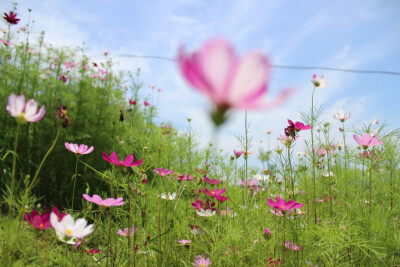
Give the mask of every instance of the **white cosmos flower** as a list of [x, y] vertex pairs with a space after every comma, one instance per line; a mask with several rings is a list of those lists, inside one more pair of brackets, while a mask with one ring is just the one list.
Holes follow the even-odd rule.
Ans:
[[322, 176], [326, 178], [330, 177], [334, 177], [336, 175], [331, 171], [328, 173], [322, 174]]
[[268, 175], [264, 175], [258, 174], [254, 176], [254, 179], [258, 180], [260, 182], [267, 182], [268, 184], [270, 176]]
[[160, 195], [159, 196], [160, 198], [168, 200], [174, 200], [176, 198], [176, 194], [175, 192], [173, 193], [167, 192], [169, 193], [163, 193]]
[[209, 217], [214, 216], [216, 212], [210, 209], [205, 210], [201, 208], [201, 209], [196, 211], [196, 213], [200, 216], [205, 217]]
[[57, 235], [60, 240], [69, 244], [75, 244], [76, 239], [81, 239], [93, 232], [93, 224], [87, 226], [87, 222], [85, 219], [81, 218], [74, 221], [73, 217], [69, 214], [64, 217], [61, 221], [58, 221], [58, 216], [52, 212], [50, 216], [50, 221], [51, 225], [55, 230]]
[[350, 118], [350, 112], [346, 112], [342, 110], [340, 110], [335, 112], [333, 117], [335, 118], [333, 119], [340, 120], [342, 122], [343, 122], [348, 119]]

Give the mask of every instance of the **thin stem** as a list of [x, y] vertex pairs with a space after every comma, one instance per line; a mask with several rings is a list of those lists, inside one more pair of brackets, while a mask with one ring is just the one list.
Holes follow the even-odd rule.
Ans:
[[73, 194], [71, 204], [71, 208], [73, 211], [74, 205], [74, 200], [76, 184], [77, 169], [78, 163], [78, 157], [76, 157], [76, 163], [75, 170], [74, 179]]
[[311, 112], [311, 143], [312, 163], [312, 170], [313, 190], [313, 195], [314, 215], [314, 223], [317, 224], [317, 218], [316, 199], [316, 183], [315, 166], [315, 162], [314, 143], [314, 137], [313, 133], [314, 127], [314, 97], [315, 89], [316, 87], [315, 86], [312, 93]]
[[31, 191], [36, 184], [35, 185], [38, 176], [43, 165], [48, 156], [54, 148], [60, 134], [60, 128], [58, 128], [57, 133], [55, 140], [54, 140], [52, 145], [47, 152], [41, 162], [38, 169], [37, 170], [34, 177], [29, 185], [27, 189], [27, 191]]
[[14, 197], [15, 184], [15, 180], [16, 164], [18, 142], [18, 138], [20, 130], [20, 124], [17, 124], [16, 132], [15, 135], [13, 155], [12, 176], [11, 174], [11, 200], [9, 204], [9, 214], [11, 217], [12, 213], [12, 209]]

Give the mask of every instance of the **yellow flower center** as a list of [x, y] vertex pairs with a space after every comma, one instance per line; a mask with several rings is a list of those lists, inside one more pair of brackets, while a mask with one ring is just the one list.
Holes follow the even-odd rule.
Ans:
[[66, 235], [69, 236], [72, 234], [72, 230], [71, 229], [67, 229], [66, 231]]
[[282, 204], [281, 209], [286, 209], [285, 205], [283, 205]]
[[40, 223], [39, 227], [42, 228], [43, 227], [43, 223]]

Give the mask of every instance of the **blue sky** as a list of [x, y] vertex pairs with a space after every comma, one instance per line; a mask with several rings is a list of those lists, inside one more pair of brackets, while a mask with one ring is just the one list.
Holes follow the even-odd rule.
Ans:
[[[45, 41], [56, 46], [79, 46], [85, 41], [89, 55], [100, 55], [102, 50], [108, 49], [113, 57], [120, 62], [119, 68], [134, 71], [138, 67], [142, 68], [143, 92], [146, 97], [149, 84], [163, 89], [159, 102], [159, 121], [171, 121], [179, 130], [186, 131], [186, 118], [191, 116], [193, 125], [203, 145], [211, 140], [212, 128], [207, 112], [210, 107], [208, 100], [190, 88], [182, 78], [174, 62], [151, 59], [117, 58], [119, 54], [151, 55], [175, 58], [180, 44], [185, 44], [189, 50], [200, 47], [204, 41], [216, 36], [222, 36], [231, 42], [238, 54], [242, 55], [251, 50], [261, 50], [277, 65], [301, 65], [356, 69], [400, 71], [400, 1], [344, 1], [272, 1], [254, 0], [232, 1], [225, 0], [205, 1], [196, 0], [156, 1], [81, 1], [27, 0], [18, 2], [17, 14], [27, 22], [28, 8], [32, 8], [32, 17], [35, 21], [34, 32], [46, 31]], [[380, 74], [362, 74], [315, 70], [295, 70], [273, 69], [268, 96], [273, 97], [284, 86], [297, 86], [299, 93], [278, 110], [250, 112], [251, 134], [254, 138], [253, 150], [257, 151], [262, 139], [266, 145], [265, 129], [273, 129], [271, 140], [275, 139], [287, 124], [286, 119], [300, 120], [299, 111], [306, 111], [310, 104], [312, 88], [310, 80], [313, 73], [322, 74], [328, 79], [328, 86], [315, 92], [317, 101], [324, 106], [323, 118], [333, 123], [334, 133], [339, 125], [332, 117], [334, 111], [341, 109], [351, 112], [352, 116], [348, 123], [357, 127], [376, 119], [387, 122], [392, 129], [400, 126], [398, 102], [400, 98], [400, 77]], [[239, 147], [234, 135], [243, 135], [244, 112], [236, 112], [222, 129], [218, 144], [228, 152]], [[0, 0], [2, 13], [12, 8], [10, 1]], [[336, 132], [333, 137], [340, 138]]]

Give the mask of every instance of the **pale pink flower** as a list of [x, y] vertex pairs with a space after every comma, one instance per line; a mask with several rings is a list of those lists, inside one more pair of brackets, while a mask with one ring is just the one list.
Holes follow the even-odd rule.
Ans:
[[291, 250], [297, 251], [300, 250], [300, 246], [299, 246], [296, 244], [292, 244], [291, 241], [286, 241], [285, 243], [285, 247]]
[[342, 110], [340, 110], [335, 112], [333, 117], [335, 118], [333, 119], [340, 120], [342, 122], [343, 122], [348, 119], [350, 118], [350, 112], [346, 112]]
[[179, 245], [180, 244], [187, 245], [191, 244], [191, 240], [178, 240]]
[[127, 228], [124, 228], [123, 232], [121, 229], [118, 229], [117, 234], [122, 235], [120, 236], [128, 237], [128, 235], [131, 236], [135, 233], [136, 229], [135, 226], [134, 227], [133, 225], [131, 229]]
[[23, 94], [18, 96], [12, 93], [8, 98], [8, 103], [6, 109], [10, 114], [11, 116], [16, 118], [17, 122], [21, 124], [27, 122], [35, 122], [39, 121], [44, 117], [45, 113], [45, 108], [44, 104], [38, 111], [38, 105], [36, 101], [32, 99], [28, 100], [25, 104], [25, 97]]
[[91, 153], [94, 149], [94, 148], [92, 145], [88, 150], [88, 146], [83, 144], [82, 144], [78, 146], [78, 144], [70, 143], [65, 142], [65, 147], [70, 151], [78, 155], [82, 155]]
[[198, 255], [196, 256], [195, 257], [195, 262], [191, 264], [196, 267], [206, 267], [210, 266], [211, 262], [212, 261], [208, 258], [203, 257], [205, 256]]
[[96, 204], [102, 207], [119, 206], [124, 205], [123, 198], [121, 197], [117, 199], [112, 198], [108, 198], [104, 200], [99, 196], [97, 195], [96, 194], [91, 197], [89, 195], [85, 194], [83, 194], [83, 197], [88, 201]]
[[12, 42], [8, 42], [4, 40], [0, 39], [0, 43], [3, 43], [5, 45], [12, 45], [13, 43]]
[[267, 92], [271, 67], [268, 58], [263, 55], [259, 52], [251, 52], [242, 58], [238, 58], [235, 54], [234, 50], [228, 42], [220, 38], [216, 38], [205, 43], [202, 48], [188, 55], [182, 47], [179, 52], [178, 63], [181, 71], [186, 80], [197, 90], [206, 95], [211, 99], [216, 108], [215, 114], [213, 114], [213, 120], [218, 125], [222, 124], [225, 119], [225, 113], [228, 109], [233, 108], [247, 109], [250, 108], [272, 108], [280, 105], [290, 95], [295, 91], [292, 89], [283, 90], [274, 101], [267, 103], [263, 103], [261, 99], [262, 95]]
[[378, 137], [372, 137], [367, 133], [365, 133], [361, 138], [361, 139], [356, 135], [353, 136], [356, 142], [364, 148], [362, 149], [366, 149], [369, 147], [378, 146], [376, 145], [381, 145], [384, 143], [378, 139], [380, 138]]
[[327, 83], [327, 79], [322, 75], [317, 76], [315, 73], [312, 77], [312, 82], [315, 87], [322, 88], [326, 87]]

